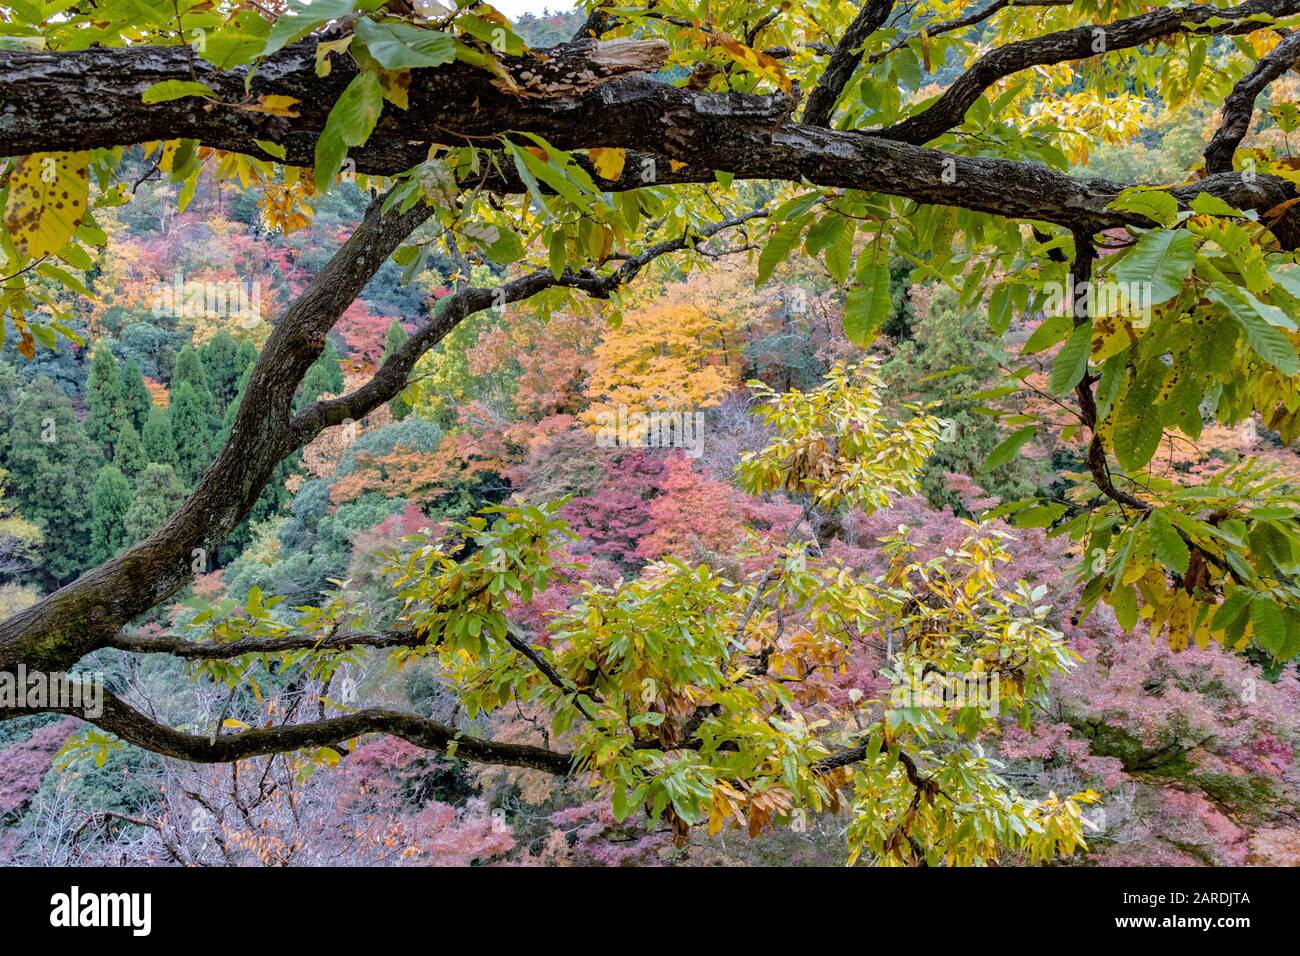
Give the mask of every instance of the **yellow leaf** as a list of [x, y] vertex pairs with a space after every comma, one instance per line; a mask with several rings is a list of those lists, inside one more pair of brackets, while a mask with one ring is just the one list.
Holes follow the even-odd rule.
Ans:
[[291, 117], [296, 117], [300, 115], [293, 107], [299, 103], [298, 99], [290, 96], [282, 95], [264, 95], [255, 104], [240, 104], [240, 108], [247, 111], [264, 113], [272, 115]]
[[626, 150], [621, 148], [591, 148], [588, 153], [598, 175], [603, 179], [609, 181], [615, 181], [620, 177], [624, 168], [626, 157]]
[[228, 718], [223, 721], [222, 726], [228, 728], [240, 728], [247, 729], [249, 725], [242, 721], [232, 718]]
[[34, 154], [20, 159], [11, 176], [9, 193], [4, 212], [4, 224], [21, 255], [35, 259], [55, 254], [70, 239], [85, 215], [89, 188], [88, 171], [89, 152]]

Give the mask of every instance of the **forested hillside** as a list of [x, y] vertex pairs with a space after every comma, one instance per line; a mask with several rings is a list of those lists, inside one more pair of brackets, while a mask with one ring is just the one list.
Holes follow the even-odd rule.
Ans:
[[[579, 12], [506, 20], [482, 4], [435, 12], [328, 1], [264, 20], [258, 4], [179, 4], [230, 56], [184, 79], [156, 77], [152, 103], [230, 105], [216, 72], [287, 51], [356, 77], [337, 102], [373, 116], [327, 122], [313, 151], [280, 122], [303, 107], [260, 91], [247, 150], [208, 140], [199, 105], [178, 134], [5, 150], [0, 433], [0, 663], [103, 681], [105, 719], [0, 702], [0, 863], [224, 865], [1027, 864], [1062, 866], [1300, 864], [1300, 581], [1299, 272], [1281, 201], [1195, 185], [1257, 175], [1293, 188], [1299, 47], [1253, 89], [1235, 167], [1207, 168], [1233, 102], [1294, 32], [1227, 28], [1039, 64], [1039, 74], [1000, 73], [952, 123], [897, 142], [909, 150], [935, 139], [963, 162], [1030, 161], [1075, 184], [1120, 183], [1091, 213], [1069, 198], [1070, 228], [1007, 179], [1017, 210], [820, 179], [801, 161], [772, 178], [717, 167], [690, 181], [695, 146], [659, 157], [658, 176], [633, 182], [636, 143], [533, 134], [441, 133], [400, 176], [378, 117], [425, 108], [410, 76], [455, 64], [528, 85], [515, 59], [582, 35], [699, 48], [628, 68], [673, 91], [799, 103], [795, 135], [817, 143], [814, 127], [926, 125], [984, 51], [1079, 24], [1148, 15], [1143, 4], [1030, 3], [1004, 20], [964, 2], [825, 10], [820, 26], [787, 11], [700, 10], [673, 2], [604, 23]], [[44, 69], [30, 49], [96, 55], [41, 2], [0, 14], [14, 69]], [[63, 234], [41, 183], [39, 156], [74, 165], [83, 209]], [[369, 256], [354, 298], [319, 289]], [[1258, 3], [1260, 21], [1286, 26], [1300, 10]], [[859, 50], [838, 90], [825, 77], [847, 47]], [[337, 319], [294, 338], [290, 328], [334, 308]], [[912, 192], [946, 189], [942, 162]], [[281, 339], [301, 375], [277, 375]]]

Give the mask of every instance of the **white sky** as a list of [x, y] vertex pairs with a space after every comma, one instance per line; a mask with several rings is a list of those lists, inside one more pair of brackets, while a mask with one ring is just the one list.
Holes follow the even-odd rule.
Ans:
[[570, 11], [576, 7], [574, 0], [489, 0], [493, 6], [512, 19], [526, 12], [540, 15], [545, 8], [554, 13], [561, 13]]

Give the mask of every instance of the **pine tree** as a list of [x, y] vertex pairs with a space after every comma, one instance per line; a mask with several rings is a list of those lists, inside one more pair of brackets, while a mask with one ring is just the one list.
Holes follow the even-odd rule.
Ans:
[[66, 394], [44, 375], [27, 385], [13, 410], [4, 450], [4, 466], [8, 469], [12, 495], [21, 513], [40, 527], [45, 539], [42, 566], [46, 586], [53, 587], [69, 581], [90, 564], [86, 546], [90, 533], [91, 491], [102, 458], [98, 446], [89, 440]]
[[169, 412], [172, 435], [175, 445], [178, 463], [177, 471], [179, 478], [192, 486], [207, 468], [212, 458], [211, 446], [214, 436], [211, 429], [208, 403], [200, 395], [189, 381], [183, 381], [172, 390]]
[[173, 390], [181, 383], [188, 382], [200, 395], [211, 394], [211, 388], [206, 368], [202, 357], [192, 345], [186, 345], [181, 350], [177, 357], [172, 375], [171, 386]]
[[[409, 335], [402, 324], [400, 319], [395, 318], [389, 328], [386, 338], [385, 348], [381, 362], [385, 362], [409, 339]], [[410, 404], [399, 394], [388, 403], [394, 419], [400, 421], [409, 415], [411, 408]]]
[[121, 425], [126, 416], [126, 411], [121, 380], [116, 359], [108, 345], [101, 341], [94, 351], [87, 383], [87, 399], [88, 413], [85, 426], [89, 438], [97, 444], [106, 459], [111, 459]]
[[136, 483], [135, 498], [125, 518], [125, 532], [128, 540], [135, 542], [142, 541], [156, 530], [178, 509], [185, 499], [185, 490], [178, 481], [175, 472], [169, 465], [149, 464]]
[[342, 394], [344, 383], [341, 364], [338, 353], [332, 342], [328, 341], [321, 355], [309, 369], [303, 379], [300, 391], [294, 405], [295, 411], [300, 410], [316, 401], [323, 394]]
[[239, 347], [232, 336], [224, 329], [216, 332], [212, 339], [202, 347], [199, 353], [206, 375], [208, 385], [215, 398], [218, 411], [223, 414], [236, 395], [242, 370], [239, 366]]
[[142, 433], [142, 443], [146, 462], [175, 466], [178, 460], [175, 443], [168, 413], [158, 406], [153, 406], [150, 411]]
[[133, 355], [126, 360], [122, 376], [122, 385], [124, 405], [128, 416], [138, 433], [142, 433], [153, 405], [152, 397], [145, 383], [141, 367], [137, 359]]
[[94, 486], [92, 496], [91, 548], [93, 562], [97, 563], [107, 560], [117, 554], [128, 542], [126, 532], [126, 517], [134, 502], [134, 494], [131, 484], [115, 464], [107, 464], [100, 468]]
[[143, 470], [147, 462], [142, 439], [132, 422], [128, 419], [124, 421], [120, 430], [113, 460], [114, 465], [128, 478], [134, 480]]
[[256, 345], [250, 340], [244, 338], [239, 344], [237, 355], [237, 368], [241, 378], [246, 370], [254, 364], [257, 358], [258, 352]]

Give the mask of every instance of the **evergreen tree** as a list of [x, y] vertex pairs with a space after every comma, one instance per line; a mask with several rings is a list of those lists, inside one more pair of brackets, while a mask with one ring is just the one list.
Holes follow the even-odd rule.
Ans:
[[208, 385], [215, 397], [218, 411], [223, 414], [236, 395], [242, 370], [239, 365], [239, 347], [233, 337], [224, 329], [218, 331], [209, 342], [204, 345], [199, 353], [206, 375]]
[[92, 500], [91, 548], [93, 562], [100, 563], [114, 556], [129, 542], [126, 535], [126, 517], [134, 502], [134, 494], [131, 484], [115, 464], [107, 464], [100, 468], [93, 489]]
[[186, 345], [180, 352], [177, 357], [171, 380], [171, 386], [173, 390], [181, 383], [188, 382], [201, 395], [211, 395], [211, 388], [206, 368], [202, 357], [192, 345]]
[[98, 445], [105, 459], [111, 459], [121, 425], [126, 416], [123, 388], [116, 358], [107, 344], [101, 341], [94, 350], [87, 382], [87, 402], [88, 412], [85, 428], [89, 438]]
[[239, 344], [237, 355], [237, 366], [239, 374], [241, 377], [245, 371], [255, 363], [258, 353], [256, 345], [250, 340], [244, 338]]
[[46, 585], [52, 587], [68, 582], [91, 563], [86, 548], [90, 530], [91, 490], [102, 458], [97, 445], [89, 440], [66, 394], [46, 376], [39, 376], [24, 389], [12, 415], [4, 449], [4, 466], [8, 469], [11, 491], [21, 513], [41, 528], [45, 542], [42, 565]]
[[214, 436], [211, 429], [208, 403], [200, 395], [189, 381], [183, 381], [172, 390], [169, 412], [172, 435], [175, 445], [178, 463], [177, 473], [181, 479], [192, 486], [207, 468], [212, 458], [211, 446]]
[[114, 456], [113, 462], [123, 475], [133, 480], [142, 472], [147, 463], [142, 438], [129, 418], [124, 421], [120, 430]]
[[151, 408], [142, 433], [142, 444], [146, 462], [173, 466], [177, 464], [177, 452], [168, 413], [156, 405]]
[[138, 433], [142, 433], [153, 405], [152, 397], [145, 383], [141, 367], [137, 359], [133, 355], [126, 360], [122, 376], [122, 385], [124, 405], [128, 417]]
[[[395, 318], [387, 331], [385, 348], [381, 362], [385, 362], [409, 339], [409, 335], [402, 324], [400, 319]], [[411, 408], [410, 404], [399, 394], [388, 403], [394, 419], [400, 421], [409, 415]]]
[[295, 412], [317, 401], [323, 394], [341, 394], [344, 386], [342, 368], [338, 353], [332, 342], [328, 340], [321, 355], [309, 369], [303, 379], [300, 391], [294, 404]]
[[128, 540], [135, 542], [142, 541], [160, 527], [183, 504], [186, 494], [171, 466], [150, 463], [136, 483], [135, 498], [125, 518], [125, 533]]

